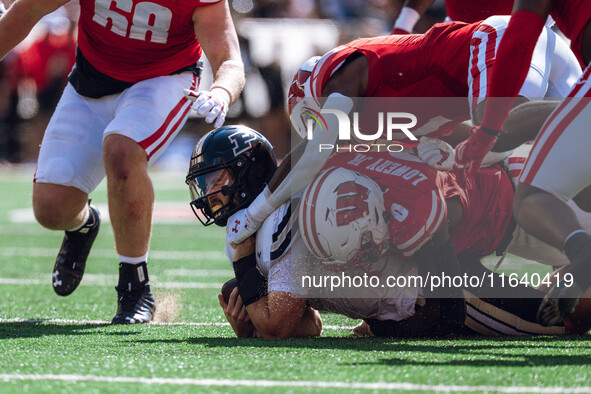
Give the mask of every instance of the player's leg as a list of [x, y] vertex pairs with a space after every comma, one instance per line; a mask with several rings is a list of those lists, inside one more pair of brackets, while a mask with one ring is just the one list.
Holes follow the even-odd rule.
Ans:
[[[517, 226], [513, 234], [512, 239], [507, 248], [507, 252], [520, 257], [546, 265], [555, 267], [568, 265], [569, 261], [562, 249], [550, 245], [546, 243], [524, 230], [521, 226]], [[578, 221], [588, 233], [591, 233], [591, 213], [583, 211], [572, 199], [566, 203], [574, 213]], [[525, 185], [522, 189], [526, 189], [529, 185]]]
[[530, 288], [530, 298], [480, 298], [464, 290], [466, 299], [467, 309], [467, 315], [465, 326], [473, 333], [485, 336], [491, 336], [508, 335], [512, 336], [531, 335], [559, 335], [567, 333], [565, 327], [561, 325], [557, 325], [546, 327], [535, 322], [535, 309], [543, 296], [543, 293]]
[[153, 317], [155, 309], [155, 302], [150, 289], [147, 267], [154, 196], [153, 186], [148, 174], [148, 167], [166, 148], [185, 123], [192, 104], [183, 94], [183, 89], [197, 89], [197, 78], [190, 73], [184, 73], [139, 82], [122, 93], [115, 119], [106, 127], [103, 148], [103, 156], [107, 178], [107, 184], [110, 216], [115, 237], [116, 249], [119, 255], [118, 308], [113, 324], [128, 324], [149, 322]]
[[[52, 278], [53, 287], [57, 294], [64, 296], [72, 293], [81, 281], [90, 249], [98, 232], [100, 222], [97, 211], [89, 209], [88, 196], [104, 176], [101, 155], [102, 132], [106, 122], [96, 109], [91, 111], [87, 99], [79, 96], [69, 84], [65, 90], [45, 133], [40, 152], [34, 180], [33, 195], [33, 209], [37, 220], [44, 227], [55, 230], [66, 230], [63, 242], [55, 263]], [[94, 101], [95, 107], [103, 106], [104, 102]]]
[[78, 227], [84, 222], [88, 212], [88, 194], [81, 190], [75, 187], [51, 183], [40, 183], [38, 180], [33, 186], [33, 208], [35, 216], [38, 222], [44, 227], [51, 230], [64, 230]]
[[580, 65], [575, 55], [566, 42], [560, 36], [548, 29], [544, 29], [551, 38], [553, 50], [551, 55], [547, 58], [542, 60], [550, 61], [548, 87], [545, 97], [550, 98], [560, 98], [568, 96], [575, 84], [581, 76], [582, 70]]
[[105, 138], [103, 146], [105, 168], [107, 176], [107, 186], [110, 218], [115, 238], [116, 250], [120, 256], [118, 292], [120, 301], [113, 323], [119, 324], [148, 322], [152, 319], [155, 306], [155, 302], [148, 285], [147, 256], [151, 231], [152, 208], [154, 200], [153, 188], [147, 172], [147, 159], [145, 151], [136, 141], [118, 134], [111, 134]]
[[154, 195], [152, 184], [147, 172], [148, 162], [144, 149], [135, 141], [125, 136], [118, 134], [111, 134], [105, 138], [103, 146], [103, 153], [107, 178], [107, 188], [111, 223], [117, 234], [115, 242], [118, 253], [127, 256], [142, 256], [148, 252], [151, 229], [151, 218]]
[[[565, 97], [580, 75], [580, 68], [575, 56], [565, 43], [551, 30], [545, 27], [539, 37], [536, 43], [526, 78], [518, 93], [519, 97], [513, 102], [513, 108], [530, 100], [541, 99], [547, 96], [550, 88], [550, 94], [559, 97]], [[472, 119], [475, 124], [480, 124], [483, 117], [487, 94], [490, 89], [491, 79], [496, 51], [508, 25], [509, 16], [493, 16], [485, 20], [473, 35], [470, 48], [469, 97], [471, 101]]]
[[550, 291], [540, 308], [538, 317], [543, 324], [554, 325], [573, 311], [583, 290], [591, 286], [591, 236], [585, 231], [572, 210], [565, 203], [588, 186], [591, 179], [591, 160], [589, 156], [588, 121], [591, 115], [591, 106], [588, 98], [591, 94], [591, 84], [588, 80], [591, 71], [589, 67], [571, 94], [550, 117], [537, 138], [529, 158], [522, 173], [515, 197], [514, 211], [517, 222], [529, 232], [543, 241], [557, 248], [564, 250], [571, 263], [567, 271], [574, 276], [575, 285], [570, 287], [561, 282]]

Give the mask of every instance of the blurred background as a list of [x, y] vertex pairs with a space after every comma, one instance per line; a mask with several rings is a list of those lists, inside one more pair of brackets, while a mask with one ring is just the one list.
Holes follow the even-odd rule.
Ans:
[[[389, 34], [402, 6], [403, 0], [228, 0], [240, 40], [246, 75], [246, 85], [238, 102], [230, 110], [225, 124], [245, 124], [263, 133], [275, 147], [279, 160], [287, 153], [291, 146], [291, 129], [285, 105], [289, 85], [295, 72], [309, 57], [323, 54], [334, 47], [357, 38]], [[25, 41], [0, 62], [0, 167], [21, 163], [35, 163], [45, 128], [60, 97], [75, 58], [78, 3], [74, 0], [41, 21]], [[173, 169], [186, 168], [192, 150], [199, 137], [211, 129], [211, 125], [193, 115], [165, 154], [158, 159], [157, 166]], [[424, 32], [433, 24], [445, 19], [445, 6], [442, 0], [437, 0], [415, 27], [415, 32]], [[212, 80], [211, 70], [205, 60], [206, 65], [200, 88], [208, 89]], [[7, 9], [14, 0], [2, 0]]]

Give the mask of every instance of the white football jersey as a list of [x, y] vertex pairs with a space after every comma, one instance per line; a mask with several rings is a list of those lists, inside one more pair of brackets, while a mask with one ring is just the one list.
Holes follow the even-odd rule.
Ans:
[[[300, 296], [307, 298], [309, 305], [318, 310], [342, 314], [351, 318], [363, 319], [368, 318], [399, 321], [413, 316], [420, 289], [412, 286], [398, 287], [387, 284], [388, 277], [407, 277], [418, 274], [416, 264], [406, 261], [401, 261], [387, 255], [369, 267], [358, 268], [341, 272], [336, 272], [311, 255], [300, 237], [297, 225], [297, 207], [292, 208], [298, 201], [292, 200], [283, 204], [268, 217], [257, 232], [256, 249], [257, 265], [262, 274], [268, 278], [268, 291], [290, 292], [294, 297]], [[371, 286], [366, 278], [366, 285], [354, 286], [363, 280], [364, 273], [369, 277], [378, 277], [371, 282], [376, 286]], [[226, 242], [226, 251], [230, 261], [234, 251]], [[345, 276], [351, 278], [351, 286], [346, 286]], [[342, 286], [334, 286], [340, 278]]]
[[[272, 214], [267, 217], [259, 229], [256, 234], [256, 255], [257, 265], [259, 269], [264, 276], [268, 276], [269, 270], [276, 260], [280, 259], [284, 254], [288, 252], [291, 246], [294, 232], [297, 234], [297, 226], [293, 227], [294, 219], [297, 219], [297, 210], [292, 216], [291, 205], [291, 201], [288, 201], [275, 210]], [[234, 250], [227, 240], [225, 249], [227, 258], [231, 266], [233, 261]], [[293, 201], [297, 204], [297, 200]]]

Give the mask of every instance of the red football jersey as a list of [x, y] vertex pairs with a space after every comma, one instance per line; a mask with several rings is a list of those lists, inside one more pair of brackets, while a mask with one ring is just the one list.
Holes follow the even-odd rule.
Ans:
[[[430, 121], [437, 121], [437, 127], [431, 127], [428, 131], [418, 132], [414, 136], [429, 135], [434, 137], [449, 134], [457, 123], [470, 119], [470, 109], [467, 103], [463, 105], [453, 100], [446, 101], [438, 99], [426, 104], [427, 100], [444, 97], [465, 98], [469, 95], [468, 79], [470, 54], [470, 43], [474, 32], [481, 23], [469, 24], [458, 22], [442, 24], [436, 24], [424, 35], [394, 35], [359, 39], [334, 49], [323, 56], [314, 67], [308, 83], [305, 87], [305, 96], [316, 99], [316, 104], [320, 105], [319, 98], [323, 96], [323, 89], [330, 77], [345, 62], [348, 57], [357, 52], [365, 56], [369, 65], [368, 82], [365, 97], [400, 98], [383, 102], [384, 113], [392, 110], [409, 112], [417, 115], [419, 119], [417, 127], [423, 126]], [[400, 133], [395, 133], [393, 138], [401, 140], [406, 137]], [[371, 106], [375, 112], [381, 112], [372, 102]], [[367, 125], [368, 130], [375, 130], [375, 126]]]
[[591, 2], [588, 0], [554, 0], [550, 14], [555, 21], [558, 27], [571, 41], [571, 48], [583, 66], [585, 65], [582, 53], [581, 47], [584, 28], [591, 17]]
[[468, 24], [457, 22], [434, 25], [427, 33], [420, 35], [394, 35], [370, 38], [361, 38], [334, 49], [323, 56], [312, 70], [310, 87], [312, 97], [322, 97], [322, 90], [331, 76], [352, 53], [359, 52], [367, 58], [369, 65], [369, 78], [366, 97], [468, 97], [468, 75], [471, 37], [481, 23]]
[[458, 178], [459, 172], [438, 171], [437, 184], [446, 199], [458, 196], [463, 207], [463, 214], [459, 223], [450, 232], [450, 237], [456, 254], [468, 252], [483, 256], [487, 255], [493, 252], [504, 237], [511, 222], [514, 191], [511, 179], [501, 167], [497, 165], [487, 168], [482, 168], [475, 174], [465, 174], [462, 180]]
[[511, 14], [514, 2], [513, 0], [445, 0], [447, 14], [451, 20], [471, 23], [483, 20], [494, 15], [509, 15]]
[[423, 162], [415, 156], [406, 153], [393, 156], [387, 153], [370, 153], [364, 154], [346, 153], [336, 155], [329, 159], [325, 168], [335, 166], [347, 168], [365, 175], [376, 182], [383, 189], [385, 206], [390, 215], [389, 229], [392, 243], [398, 250], [401, 258], [409, 258], [428, 241], [444, 226], [446, 217], [446, 206], [443, 196], [436, 183], [437, 171]]
[[450, 231], [450, 238], [456, 253], [470, 252], [482, 256], [492, 253], [503, 239], [511, 222], [514, 191], [511, 180], [505, 171], [499, 165], [482, 169], [474, 175], [466, 174], [463, 182], [458, 180], [458, 174], [453, 172], [438, 171], [429, 166], [413, 155], [405, 153], [399, 153], [394, 156], [384, 152], [366, 154], [346, 153], [337, 154], [329, 159], [325, 167], [338, 166], [354, 170], [374, 180], [383, 189], [385, 205], [390, 214], [390, 232], [392, 243], [398, 250], [401, 258], [409, 258], [442, 228], [447, 217], [446, 199], [458, 196], [463, 207], [462, 218], [455, 228]]
[[210, 5], [221, 0], [185, 0], [181, 1], [167, 0], [80, 0], [80, 15], [78, 35], [78, 45], [87, 60], [99, 71], [113, 78], [127, 82], [135, 82], [168, 74], [195, 63], [201, 55], [201, 48], [195, 35], [192, 19], [195, 8]]

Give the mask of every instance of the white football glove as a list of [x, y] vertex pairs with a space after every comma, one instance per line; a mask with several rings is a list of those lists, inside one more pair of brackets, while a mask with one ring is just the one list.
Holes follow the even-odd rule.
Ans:
[[264, 192], [261, 192], [248, 208], [238, 211], [227, 220], [226, 238], [231, 247], [233, 248], [255, 233], [259, 228], [263, 222], [275, 209], [274, 207], [269, 204]]
[[231, 247], [234, 248], [240, 243], [256, 232], [262, 223], [253, 220], [252, 216], [248, 213], [248, 209], [242, 209], [231, 216], [228, 220], [226, 230], [226, 238]]
[[230, 103], [230, 95], [225, 89], [219, 88], [214, 88], [210, 91], [200, 91], [196, 92], [188, 89], [184, 89], [185, 96], [190, 100], [194, 102], [193, 108], [199, 116], [205, 116], [205, 120], [207, 123], [211, 123], [215, 121], [214, 125], [215, 129], [221, 127], [224, 123]]
[[452, 147], [447, 143], [438, 139], [424, 136], [420, 138], [417, 148], [419, 158], [428, 165], [438, 170], [443, 170], [450, 171], [453, 169], [455, 162], [455, 153]]

